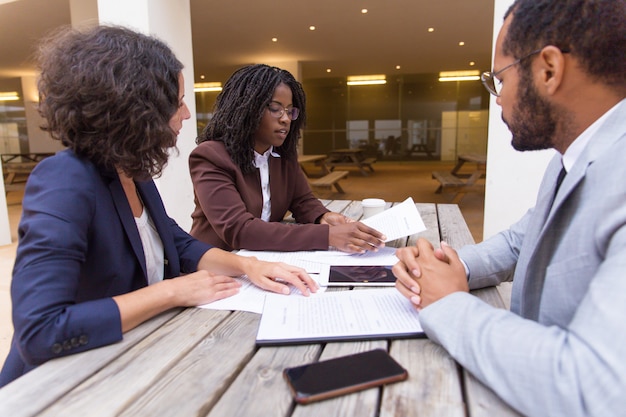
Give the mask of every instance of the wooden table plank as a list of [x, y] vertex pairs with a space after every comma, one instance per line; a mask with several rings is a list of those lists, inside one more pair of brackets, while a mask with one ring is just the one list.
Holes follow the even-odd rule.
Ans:
[[88, 410], [90, 416], [107, 416], [118, 415], [133, 401], [158, 382], [162, 375], [179, 361], [223, 320], [230, 315], [230, 311], [209, 310], [197, 308], [191, 308], [184, 311], [163, 325], [159, 331], [151, 334], [120, 357], [112, 361], [108, 365], [42, 412], [39, 416], [82, 415]]
[[408, 339], [406, 340], [393, 340], [391, 346], [391, 355], [409, 371], [409, 379], [401, 383], [389, 385], [384, 392], [380, 417], [414, 416], [429, 416], [438, 417], [443, 416], [458, 417], [465, 416], [465, 408], [456, 363], [442, 347], [426, 339]]
[[258, 350], [256, 354], [250, 361], [212, 409], [208, 415], [210, 417], [240, 416], [253, 417], [281, 417], [290, 415], [293, 408], [293, 401], [288, 387], [283, 378], [282, 372], [284, 368], [316, 361], [321, 353], [321, 345], [298, 345], [299, 346], [264, 347]]
[[[373, 388], [366, 390], [307, 405], [299, 405], [295, 404], [295, 409], [291, 417], [346, 416], [373, 417], [378, 416], [379, 388]], [[328, 343], [324, 349], [319, 360], [326, 360], [341, 356], [357, 353], [379, 348], [387, 350], [388, 341], [379, 340], [377, 341], [366, 341], [335, 343]]]
[[237, 311], [232, 314], [202, 340], [179, 362], [166, 373], [129, 407], [119, 416], [136, 416], [140, 415], [166, 417], [204, 415], [221, 397], [229, 381], [233, 380], [254, 354], [256, 350], [254, 336], [258, 328], [260, 315], [242, 311]]
[[121, 342], [100, 348], [72, 355], [46, 362], [35, 370], [24, 375], [0, 390], [0, 416], [38, 416], [44, 408], [58, 401], [87, 379], [109, 364], [114, 359], [121, 356], [128, 350], [140, 342], [146, 337], [162, 327], [167, 322], [180, 313], [183, 309], [174, 309], [157, 316], [125, 334]]

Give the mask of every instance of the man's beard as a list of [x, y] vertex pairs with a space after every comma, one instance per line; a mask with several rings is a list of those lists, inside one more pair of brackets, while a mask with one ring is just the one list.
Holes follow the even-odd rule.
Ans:
[[541, 150], [554, 147], [554, 137], [556, 129], [557, 121], [559, 115], [553, 105], [539, 95], [535, 87], [529, 74], [524, 74], [520, 78], [518, 98], [518, 102], [513, 111], [513, 115], [510, 121], [503, 120], [508, 127], [512, 134], [512, 144], [513, 148], [519, 151]]

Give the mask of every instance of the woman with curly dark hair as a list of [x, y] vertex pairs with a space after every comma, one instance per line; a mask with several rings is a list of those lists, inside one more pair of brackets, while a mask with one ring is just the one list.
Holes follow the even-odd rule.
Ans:
[[[192, 215], [193, 221], [191, 234], [200, 240], [224, 249], [276, 250], [281, 251], [314, 250], [326, 250], [331, 246], [347, 252], [361, 253], [384, 246], [385, 237], [376, 230], [325, 208], [313, 194], [297, 161], [297, 148], [300, 131], [306, 122], [305, 95], [301, 85], [288, 71], [261, 64], [241, 68], [230, 77], [217, 99], [212, 119], [198, 139], [198, 145], [190, 155], [190, 171], [194, 186], [196, 207]], [[292, 213], [297, 225], [281, 223], [288, 210]]]
[[14, 332], [11, 349], [0, 374], [0, 387], [48, 360], [120, 341], [123, 333], [161, 312], [174, 307], [200, 305], [236, 294], [241, 284], [231, 276], [246, 275], [258, 286], [275, 292], [290, 293], [285, 284], [292, 284], [306, 295], [317, 288], [315, 282], [300, 268], [238, 256], [198, 241], [182, 230], [166, 213], [152, 177], [161, 173], [183, 123], [191, 115], [184, 101], [182, 65], [167, 46], [157, 39], [119, 27], [98, 27], [84, 31], [64, 29], [43, 43], [38, 54], [41, 71], [39, 83], [40, 111], [45, 120], [44, 129], [69, 148], [40, 162], [29, 177], [23, 201], [23, 212], [19, 227], [19, 241], [11, 286]]

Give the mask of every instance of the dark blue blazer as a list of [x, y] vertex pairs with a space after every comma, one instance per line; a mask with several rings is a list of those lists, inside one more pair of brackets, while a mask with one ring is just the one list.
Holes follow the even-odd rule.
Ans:
[[[126, 196], [116, 173], [100, 169], [90, 162], [67, 150], [40, 162], [29, 177], [23, 201], [23, 212], [18, 231], [19, 239], [11, 286], [14, 334], [10, 351], [0, 375], [0, 387], [48, 360], [113, 343], [122, 339], [120, 313], [112, 297], [147, 286], [145, 257], [140, 237]], [[164, 278], [170, 278], [196, 271], [199, 260], [211, 246], [197, 241], [179, 227], [167, 214], [154, 181], [136, 182], [139, 194], [164, 244]]]

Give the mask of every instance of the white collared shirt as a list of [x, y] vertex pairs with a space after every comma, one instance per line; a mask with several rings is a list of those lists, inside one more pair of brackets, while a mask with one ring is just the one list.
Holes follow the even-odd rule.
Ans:
[[579, 135], [570, 145], [562, 156], [562, 164], [566, 171], [569, 172], [589, 142], [609, 116], [622, 104], [626, 103], [626, 99], [625, 98], [606, 112]]
[[255, 157], [254, 164], [257, 169], [259, 169], [260, 177], [260, 182], [263, 198], [263, 205], [261, 217], [262, 220], [267, 222], [270, 220], [271, 210], [271, 196], [269, 182], [269, 156], [278, 157], [281, 156], [273, 151], [273, 147], [271, 147], [263, 154], [259, 154], [258, 152], [254, 152]]

